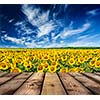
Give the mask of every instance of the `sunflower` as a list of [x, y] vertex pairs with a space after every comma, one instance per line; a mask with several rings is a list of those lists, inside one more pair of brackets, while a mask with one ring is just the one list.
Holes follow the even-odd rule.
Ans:
[[86, 62], [89, 58], [87, 57], [89, 56], [86, 56], [84, 58]]
[[20, 58], [21, 59], [16, 59], [16, 63], [18, 64], [22, 64], [22, 59]]
[[57, 62], [56, 61], [52, 61], [52, 65], [55, 66], [56, 66]]
[[72, 58], [70, 58], [69, 62], [68, 60], [69, 65], [73, 65], [75, 62], [76, 61]]
[[47, 60], [49, 58], [48, 55], [44, 55], [44, 59]]
[[51, 61], [55, 61], [55, 57], [51, 57], [50, 59]]
[[41, 63], [37, 68], [37, 72], [43, 72], [44, 71], [44, 67]]
[[84, 63], [85, 60], [84, 57], [79, 57], [78, 60], [78, 62], [83, 63]]
[[77, 68], [73, 68], [69, 69], [69, 72], [80, 72], [80, 73], [84, 72], [84, 69], [83, 68], [75, 67]]
[[67, 61], [67, 56], [62, 56], [61, 59], [63, 61]]
[[0, 62], [0, 69], [3, 70], [7, 70], [9, 67], [7, 63], [5, 62]]
[[100, 61], [96, 61], [95, 63], [95, 67], [98, 68], [100, 68]]
[[89, 64], [92, 66], [94, 66], [96, 61], [95, 59], [92, 59]]
[[45, 69], [48, 69], [48, 65], [49, 67], [48, 63], [44, 63], [46, 64], [43, 64]]
[[25, 61], [23, 65], [24, 65], [24, 66], [27, 71], [31, 69], [32, 67], [32, 66], [31, 62], [29, 62]]
[[58, 69], [60, 68], [60, 64], [58, 62], [55, 67]]
[[49, 70], [48, 71], [52, 73], [55, 72], [56, 72], [56, 67], [54, 66], [49, 66]]
[[22, 70], [16, 67], [16, 68], [11, 69], [10, 72], [22, 72]]
[[68, 68], [61, 68], [60, 71], [61, 73], [65, 73], [68, 72]]

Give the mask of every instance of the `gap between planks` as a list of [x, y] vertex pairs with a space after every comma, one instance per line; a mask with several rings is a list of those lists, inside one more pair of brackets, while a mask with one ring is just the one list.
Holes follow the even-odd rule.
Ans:
[[81, 73], [84, 75], [94, 81], [100, 84], [100, 76], [92, 73]]
[[77, 73], [68, 73], [70, 74], [64, 73], [45, 73], [47, 74], [41, 73], [18, 73], [10, 73], [8, 74], [7, 74], [2, 77], [0, 77], [0, 85], [1, 83], [0, 90], [0, 94], [6, 94], [23, 95], [40, 95], [38, 94], [47, 95], [62, 95], [67, 94], [72, 95], [91, 94], [100, 94], [100, 76], [95, 74], [89, 73], [81, 73], [83, 74]]
[[99, 95], [100, 93], [100, 84], [94, 81], [87, 77], [82, 74], [78, 73], [70, 73], [71, 77], [72, 76], [84, 86], [94, 94], [95, 94]]
[[22, 73], [9, 73], [1, 77], [0, 78], [0, 86], [8, 82], [9, 81], [10, 81], [15, 77], [21, 74]]
[[10, 95], [14, 93], [27, 79], [33, 74], [31, 73], [21, 73], [21, 74], [13, 78], [13, 80], [11, 80], [0, 86], [0, 96], [1, 94], [4, 95]]
[[39, 95], [41, 91], [44, 77], [44, 73], [34, 73], [21, 87], [13, 94], [16, 95]]
[[88, 95], [92, 94], [90, 91], [81, 84], [74, 78], [67, 73], [60, 73], [58, 74], [62, 82], [63, 83], [66, 90], [69, 95]]

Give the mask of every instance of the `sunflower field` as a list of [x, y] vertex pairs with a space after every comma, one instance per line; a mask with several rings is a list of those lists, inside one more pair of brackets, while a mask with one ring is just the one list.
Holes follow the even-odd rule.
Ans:
[[13, 72], [53, 72], [81, 72], [79, 73], [86, 72], [100, 72], [100, 50], [98, 49], [0, 49], [0, 71]]

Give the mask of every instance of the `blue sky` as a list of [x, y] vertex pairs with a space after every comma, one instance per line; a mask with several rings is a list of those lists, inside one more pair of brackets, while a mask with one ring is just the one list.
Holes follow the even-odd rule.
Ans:
[[57, 5], [59, 4], [49, 5], [51, 4], [46, 5], [40, 4], [42, 5], [36, 4], [38, 5], [33, 4], [27, 5], [28, 4], [22, 5], [17, 5], [11, 4], [13, 5], [9, 5], [5, 4], [7, 5], [0, 5], [0, 47], [7, 48], [40, 48], [59, 47], [100, 47], [100, 5], [88, 5], [84, 4], [62, 5], [64, 4]]

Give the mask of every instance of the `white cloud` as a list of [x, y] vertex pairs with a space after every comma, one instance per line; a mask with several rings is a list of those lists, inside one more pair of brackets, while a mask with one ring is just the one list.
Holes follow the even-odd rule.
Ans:
[[[80, 47], [84, 47], [87, 46], [88, 47], [95, 46], [93, 47], [100, 46], [100, 41], [97, 41], [97, 38], [100, 37], [100, 35], [98, 34], [97, 34], [92, 36], [88, 35], [84, 35], [84, 36], [80, 38], [79, 37], [77, 41], [70, 43], [68, 43], [68, 46]], [[94, 41], [95, 41], [95, 42], [94, 43]]]
[[1, 31], [1, 33], [6, 33], [6, 31]]
[[61, 33], [61, 38], [67, 38], [65, 37], [70, 36], [81, 33], [87, 30], [88, 28], [89, 30], [90, 24], [91, 23], [85, 23], [81, 28], [75, 29], [71, 29], [65, 28]]
[[36, 39], [31, 41], [32, 42], [25, 42], [25, 45], [29, 48], [39, 48], [39, 47], [43, 48], [45, 44], [49, 43], [49, 41], [48, 37], [43, 37], [43, 40], [42, 41], [38, 41], [37, 43]]
[[60, 41], [60, 43], [64, 43], [64, 41]]
[[43, 43], [45, 43], [43, 41], [39, 43], [40, 42], [36, 43], [35, 40], [31, 41], [33, 42], [25, 42], [25, 45], [29, 48], [36, 48], [43, 47]]
[[21, 22], [17, 22], [16, 21], [15, 26], [23, 25], [24, 22], [22, 21]]
[[63, 47], [67, 45], [64, 43], [60, 43], [54, 42], [56, 43], [50, 43], [45, 45], [44, 47], [47, 48], [52, 48], [59, 47]]
[[55, 29], [56, 25], [53, 25], [55, 24], [51, 21], [39, 27], [40, 32], [39, 32], [37, 37], [39, 38], [40, 37], [44, 35], [47, 35], [48, 34]]
[[59, 34], [55, 36], [55, 33], [52, 33], [52, 42], [56, 42], [57, 38], [60, 37], [61, 34]]
[[26, 5], [26, 4], [22, 6], [22, 12], [26, 15], [29, 22], [33, 25], [37, 26], [38, 27], [44, 24], [48, 21], [49, 21], [49, 11], [43, 12], [41, 12], [40, 8], [35, 8], [34, 6]]
[[85, 39], [89, 37], [89, 35], [83, 35], [79, 37], [77, 38], [79, 39]]
[[12, 37], [5, 35], [6, 36], [2, 37], [4, 40], [8, 40], [14, 43], [19, 44], [23, 44], [25, 41], [21, 39], [18, 39], [14, 37]]
[[31, 42], [25, 42], [25, 45], [30, 48], [33, 47], [37, 46], [36, 45], [34, 41], [34, 40]]
[[89, 41], [85, 42], [87, 41], [78, 41], [76, 42], [67, 44], [69, 45], [67, 46], [74, 47], [100, 47], [100, 41], [96, 42]]
[[10, 22], [8, 23], [12, 23], [14, 20], [14, 19], [12, 19], [8, 21]]
[[[16, 29], [17, 32], [22, 35], [25, 35], [28, 34], [26, 35], [31, 34], [35, 31], [33, 30], [26, 25], [28, 24], [24, 21], [22, 21], [20, 22], [15, 23], [15, 26], [17, 26]], [[19, 28], [20, 28], [20, 29], [19, 30]], [[23, 33], [22, 34], [22, 32], [23, 32]]]
[[91, 10], [86, 13], [88, 15], [94, 16], [98, 14], [99, 9], [93, 9], [95, 10]]

